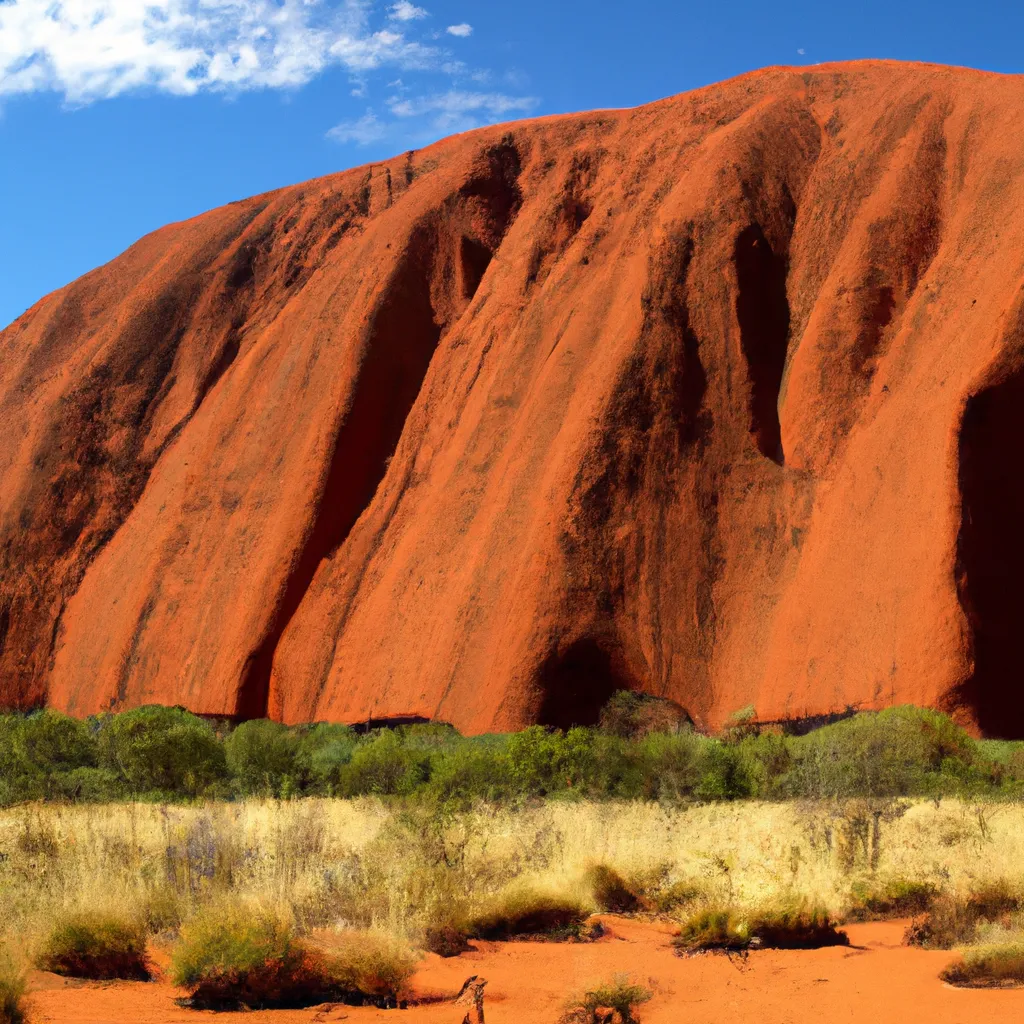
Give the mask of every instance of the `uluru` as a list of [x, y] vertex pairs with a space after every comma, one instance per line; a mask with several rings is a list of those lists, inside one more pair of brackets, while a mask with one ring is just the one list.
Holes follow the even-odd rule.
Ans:
[[672, 700], [702, 729], [718, 729], [742, 707], [771, 722], [910, 703], [944, 709], [981, 734], [1024, 738], [1024, 142], [1024, 78], [936, 66], [875, 61], [762, 71], [635, 109], [550, 117], [477, 130], [392, 159], [245, 200], [154, 232], [116, 259], [42, 300], [0, 334], [0, 705], [56, 708], [78, 716], [154, 703], [181, 705], [199, 714], [297, 722], [431, 719], [471, 733], [595, 722], [610, 694], [625, 688]]

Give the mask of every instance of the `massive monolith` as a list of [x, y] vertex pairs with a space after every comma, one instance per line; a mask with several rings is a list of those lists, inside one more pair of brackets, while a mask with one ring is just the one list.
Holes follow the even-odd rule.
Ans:
[[33, 308], [0, 335], [0, 703], [22, 707], [43, 703], [78, 714], [163, 701], [208, 714], [359, 722], [418, 715], [474, 731], [593, 721], [611, 691], [628, 687], [671, 698], [709, 729], [745, 705], [771, 720], [910, 702], [947, 708], [988, 734], [1024, 735], [1024, 190], [1024, 79], [933, 66], [865, 63], [763, 71], [635, 110], [547, 118], [469, 133], [393, 160], [263, 195], [163, 229]]

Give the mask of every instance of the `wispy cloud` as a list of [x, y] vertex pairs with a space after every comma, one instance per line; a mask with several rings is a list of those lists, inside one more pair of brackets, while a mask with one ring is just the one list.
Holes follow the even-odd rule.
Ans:
[[383, 140], [388, 135], [388, 129], [376, 116], [372, 111], [368, 111], [364, 116], [354, 121], [342, 122], [328, 131], [327, 137], [339, 143], [354, 143], [361, 146], [365, 146]]
[[[300, 87], [333, 65], [358, 73], [386, 66], [426, 70], [442, 62], [443, 54], [436, 48], [411, 40], [399, 31], [370, 29], [371, 6], [363, 0], [119, 0], [0, 0], [0, 96], [45, 91], [57, 92], [73, 103], [85, 103], [145, 88], [187, 96], [205, 90], [238, 90]], [[404, 0], [389, 8], [395, 23], [417, 20], [423, 10]]]
[[407, 22], [429, 17], [429, 12], [423, 8], [417, 6], [407, 0], [400, 0], [389, 8], [389, 17], [393, 20], [403, 22]]
[[378, 117], [371, 109], [360, 120], [343, 122], [326, 133], [334, 141], [365, 146], [385, 140], [419, 145], [445, 135], [468, 130], [515, 116], [528, 114], [535, 109], [539, 102], [535, 97], [506, 95], [502, 93], [470, 91], [455, 89], [424, 95], [409, 95], [407, 89], [396, 82], [400, 91], [388, 98], [387, 105], [391, 120]]
[[464, 38], [468, 37], [472, 35], [473, 29], [471, 25], [467, 23], [461, 23], [459, 24], [451, 25], [447, 27], [447, 33], [453, 36]]
[[412, 97], [393, 97], [387, 102], [392, 115], [402, 120], [419, 119], [429, 130], [428, 134], [440, 135], [467, 130], [514, 116], [527, 114], [536, 108], [538, 99], [527, 96], [513, 96], [500, 93], [451, 89], [444, 92]]

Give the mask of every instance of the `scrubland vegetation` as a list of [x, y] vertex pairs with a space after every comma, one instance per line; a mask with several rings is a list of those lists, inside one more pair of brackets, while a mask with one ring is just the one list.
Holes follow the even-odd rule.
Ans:
[[[948, 980], [955, 984], [1007, 984], [1024, 940], [1024, 813], [1020, 745], [977, 743], [942, 715], [907, 708], [851, 718], [800, 737], [760, 731], [741, 720], [717, 740], [688, 731], [646, 732], [631, 725], [625, 699], [617, 719], [600, 729], [467, 739], [442, 726], [416, 726], [360, 734], [332, 725], [290, 730], [261, 721], [227, 730], [176, 710], [150, 709], [79, 723], [52, 714], [3, 718], [0, 829], [0, 940], [33, 964], [86, 977], [143, 977], [147, 942], [172, 950], [174, 978], [198, 1007], [294, 1005], [325, 1000], [397, 1005], [423, 950], [456, 956], [476, 940], [538, 938], [585, 942], [596, 937], [593, 912], [667, 915], [678, 924], [680, 953], [843, 943], [842, 923], [891, 917], [914, 918], [908, 942], [963, 951]], [[17, 1021], [21, 968], [0, 969], [0, 1005]], [[568, 1013], [581, 1021], [593, 1010], [585, 993]]]
[[0, 807], [37, 800], [73, 802], [229, 800], [250, 797], [401, 797], [466, 806], [479, 802], [504, 804], [542, 798], [684, 802], [902, 797], [986, 797], [1014, 800], [1024, 795], [1024, 743], [976, 742], [942, 714], [906, 707], [855, 716], [800, 736], [760, 729], [741, 716], [718, 738], [705, 737], [688, 728], [651, 732], [643, 698], [624, 693], [614, 697], [599, 729], [574, 728], [565, 733], [534, 727], [517, 734], [467, 737], [444, 725], [416, 725], [358, 733], [348, 727], [323, 724], [291, 728], [270, 722], [214, 723], [173, 708], [153, 707], [79, 721], [50, 712], [0, 717]]

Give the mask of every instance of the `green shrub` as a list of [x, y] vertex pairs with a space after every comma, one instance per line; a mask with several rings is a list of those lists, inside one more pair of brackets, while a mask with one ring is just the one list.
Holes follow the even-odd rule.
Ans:
[[939, 889], [932, 883], [897, 877], [891, 878], [861, 880], [854, 883], [851, 889], [848, 917], [854, 921], [866, 921], [915, 916], [924, 913], [939, 894]]
[[595, 903], [598, 909], [605, 912], [624, 914], [636, 912], [642, 908], [642, 902], [637, 892], [614, 869], [602, 864], [595, 864], [588, 868], [586, 875], [586, 881], [592, 891]]
[[1014, 987], [1024, 984], [1024, 940], [1018, 937], [1015, 941], [996, 944], [987, 944], [966, 948], [962, 953], [961, 957], [942, 972], [941, 978], [953, 986], [977, 988], [986, 987]]
[[296, 758], [300, 741], [286, 726], [267, 720], [253, 720], [241, 724], [230, 733], [224, 743], [227, 766], [236, 790], [244, 796], [257, 795], [271, 797], [280, 796], [288, 780], [294, 780], [297, 771]]
[[97, 760], [97, 744], [85, 723], [52, 711], [39, 711], [24, 716], [12, 715], [0, 716], [0, 805], [39, 799], [75, 799], [79, 794], [75, 778], [81, 772], [94, 771]]
[[570, 1000], [566, 1006], [566, 1012], [562, 1019], [567, 1024], [595, 1024], [605, 1016], [598, 1011], [609, 1010], [617, 1012], [623, 1024], [633, 1024], [636, 1020], [636, 1007], [652, 998], [653, 992], [634, 982], [626, 975], [618, 975], [612, 981], [601, 984]]
[[424, 724], [377, 730], [362, 738], [346, 726], [324, 724], [290, 729], [269, 721], [246, 722], [223, 737], [212, 724], [179, 708], [148, 707], [80, 722], [52, 712], [0, 716], [0, 806], [35, 800], [188, 799], [254, 794], [287, 797], [295, 795], [413, 797], [448, 805], [531, 800], [536, 798], [655, 800], [666, 803], [789, 798], [820, 800], [881, 799], [915, 796], [1024, 797], [1024, 743], [973, 740], [946, 715], [910, 707], [857, 715], [797, 737], [761, 728], [754, 718], [737, 718], [719, 740], [696, 734], [672, 703], [634, 693], [615, 694], [604, 711], [604, 729], [574, 728], [565, 733], [536, 726], [515, 734], [464, 738], [448, 725]]
[[518, 885], [509, 888], [489, 900], [467, 923], [469, 937], [491, 940], [504, 940], [526, 937], [573, 938], [582, 936], [588, 912], [581, 902], [570, 895], [553, 893], [526, 885]]
[[696, 734], [688, 729], [674, 735], [659, 733], [651, 734], [638, 741], [635, 746], [639, 769], [644, 781], [643, 795], [649, 799], [659, 799], [671, 802], [691, 799], [700, 784], [706, 759], [705, 755], [707, 748], [717, 746], [716, 742]]
[[411, 751], [405, 747], [399, 734], [393, 731], [381, 730], [365, 740], [355, 748], [350, 762], [341, 770], [340, 793], [349, 796], [369, 795], [384, 796], [409, 795], [430, 777], [430, 756], [424, 753]]
[[596, 760], [593, 731], [585, 728], [574, 728], [565, 733], [547, 730], [539, 726], [533, 726], [511, 736], [508, 741], [506, 754], [510, 786], [514, 792], [522, 796], [542, 796], [562, 791], [571, 790], [582, 793], [587, 791], [596, 767]]
[[340, 788], [343, 769], [351, 760], [358, 741], [355, 732], [347, 726], [320, 723], [307, 730], [300, 736], [295, 756], [295, 769], [307, 791], [316, 795], [333, 796]]
[[27, 1017], [25, 1002], [25, 976], [6, 956], [0, 956], [0, 1024], [25, 1024]]
[[457, 802], [469, 804], [476, 800], [497, 801], [508, 797], [512, 790], [508, 764], [503, 742], [490, 737], [467, 740], [450, 746], [438, 753], [432, 761], [428, 791], [432, 797], [442, 803]]
[[965, 731], [939, 712], [910, 707], [897, 707], [874, 713], [863, 713], [791, 740], [795, 764], [780, 783], [780, 791], [787, 795], [817, 799], [836, 799], [854, 797], [891, 797], [961, 791], [977, 756], [976, 746]]
[[705, 951], [742, 951], [754, 946], [765, 948], [794, 949], [807, 949], [849, 944], [848, 935], [837, 929], [826, 912], [819, 910], [795, 910], [785, 909], [745, 913], [733, 908], [707, 908], [694, 915], [683, 923], [680, 934], [674, 939], [674, 945], [682, 952], [687, 954]]
[[208, 722], [179, 708], [152, 706], [103, 717], [100, 721], [99, 743], [101, 767], [118, 776], [131, 794], [177, 794], [193, 797], [205, 794], [228, 778], [224, 748]]
[[329, 954], [297, 940], [288, 924], [270, 912], [233, 908], [210, 912], [185, 927], [171, 964], [174, 983], [188, 992], [192, 1007], [214, 1009], [247, 1008], [301, 1008], [331, 1001], [358, 1004], [394, 1005], [415, 967], [414, 955], [395, 941], [375, 933], [346, 933]]
[[752, 784], [743, 758], [736, 746], [714, 743], [710, 743], [704, 746], [700, 767], [701, 778], [694, 792], [700, 800], [717, 801], [741, 799], [752, 795]]
[[912, 924], [906, 934], [906, 943], [933, 949], [951, 949], [956, 946], [974, 942], [980, 924], [1008, 922], [1012, 915], [1021, 909], [1024, 903], [1018, 890], [1004, 881], [984, 886], [965, 897], [949, 894], [938, 895], [930, 902], [927, 914]]
[[55, 924], [43, 944], [36, 959], [39, 969], [63, 976], [96, 980], [150, 980], [145, 930], [133, 922], [112, 915], [81, 913], [67, 917]]

